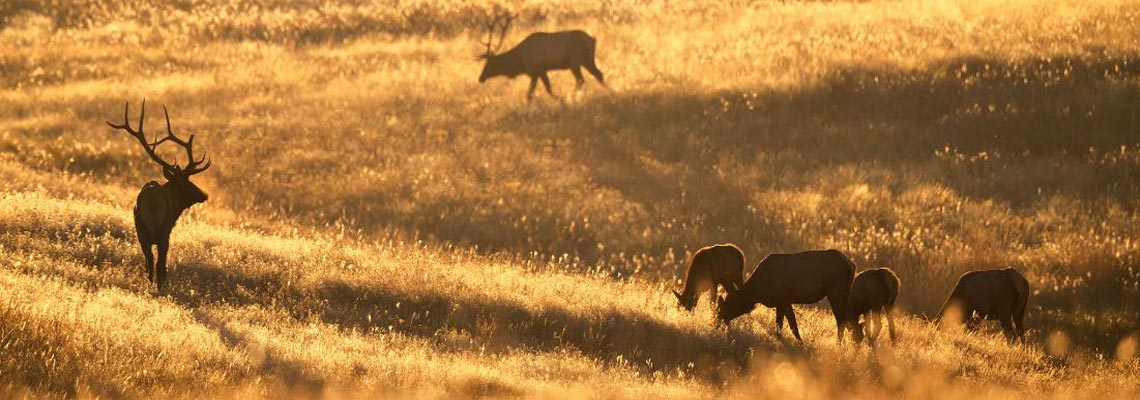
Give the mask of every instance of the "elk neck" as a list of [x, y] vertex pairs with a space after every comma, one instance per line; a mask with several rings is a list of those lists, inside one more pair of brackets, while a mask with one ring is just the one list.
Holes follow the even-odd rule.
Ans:
[[186, 209], [198, 203], [203, 203], [208, 199], [208, 195], [195, 185], [188, 180], [180, 180], [176, 179], [165, 182], [162, 186], [171, 204], [174, 205], [179, 215]]

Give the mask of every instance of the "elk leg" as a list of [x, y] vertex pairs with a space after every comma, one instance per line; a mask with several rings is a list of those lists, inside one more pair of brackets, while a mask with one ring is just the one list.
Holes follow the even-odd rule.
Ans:
[[798, 326], [794, 312], [794, 310], [791, 305], [786, 305], [784, 312], [788, 320], [789, 325], [792, 331], [794, 336], [797, 340], [802, 342], [802, 339], [798, 330]]
[[590, 74], [596, 78], [598, 82], [605, 86], [603, 74], [596, 66], [592, 60], [590, 62], [584, 65], [585, 68]]
[[[847, 312], [847, 299], [849, 295], [846, 293], [841, 293], [827, 296], [829, 302], [837, 325], [837, 343], [842, 344], [845, 330], [849, 328], [854, 331], [854, 326], [848, 326], [849, 322]], [[856, 322], [858, 318], [856, 315]]]
[[881, 319], [882, 315], [881, 311], [876, 310], [872, 310], [869, 315], [871, 319], [869, 323], [871, 331], [869, 335], [872, 342], [876, 341], [882, 329], [882, 321]]
[[527, 99], [528, 103], [532, 101], [533, 97], [533, 94], [537, 86], [538, 79], [537, 76], [532, 76], [531, 79], [527, 96]]
[[1024, 324], [1025, 308], [1024, 306], [1019, 309], [1015, 310], [1014, 317], [1014, 321], [1017, 332], [1018, 339], [1022, 342], [1026, 341], [1025, 340], [1025, 331]]
[[539, 76], [545, 88], [545, 89], [550, 96], [554, 98], [559, 98], [556, 96], [552, 93], [551, 84], [548, 77], [546, 73], [543, 73], [543, 74]]
[[782, 336], [782, 330], [784, 322], [784, 315], [782, 307], [776, 307], [776, 325], [777, 323], [776, 336], [778, 337]]
[[144, 257], [145, 267], [147, 274], [149, 283], [154, 284], [154, 266], [155, 261], [153, 251], [150, 245], [145, 244], [141, 244], [142, 249]]
[[154, 283], [154, 256], [151, 247], [154, 244], [150, 242], [150, 238], [153, 237], [146, 225], [142, 220], [136, 209], [134, 220], [137, 238], [143, 253], [145, 263], [144, 267], [148, 277], [148, 281], [152, 284]]
[[714, 283], [709, 290], [709, 295], [710, 305], [712, 305], [714, 309], [717, 308], [718, 298], [718, 294], [717, 287]]
[[167, 270], [166, 265], [168, 246], [169, 244], [167, 239], [159, 242], [157, 246], [158, 248], [158, 258], [156, 268], [157, 288], [160, 293], [165, 289], [166, 274]]
[[894, 343], [897, 341], [897, 337], [895, 329], [895, 325], [893, 319], [893, 308], [886, 308], [885, 310], [889, 331], [890, 338], [892, 343]]
[[1016, 333], [1015, 329], [1013, 325], [1013, 319], [1012, 315], [1001, 319], [1000, 322], [1003, 333], [1006, 337], [1009, 342], [1014, 342], [1016, 338]]
[[576, 80], [577, 88], [581, 88], [581, 86], [586, 82], [582, 74], [580, 67], [576, 66], [571, 69], [571, 70]]

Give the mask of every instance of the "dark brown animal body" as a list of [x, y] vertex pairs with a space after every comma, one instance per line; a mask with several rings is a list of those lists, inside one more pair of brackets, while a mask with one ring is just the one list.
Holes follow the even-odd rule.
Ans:
[[554, 98], [547, 72], [554, 70], [571, 70], [579, 87], [586, 82], [581, 72], [583, 68], [596, 78], [598, 82], [604, 84], [604, 76], [595, 63], [596, 40], [584, 31], [574, 30], [549, 33], [541, 32], [531, 34], [509, 51], [496, 55], [489, 51], [483, 57], [487, 60], [479, 79], [480, 83], [497, 76], [515, 77], [519, 75], [527, 75], [531, 78], [527, 99], [531, 100], [538, 81], [541, 80], [548, 94]]
[[[879, 268], [861, 272], [855, 276], [851, 288], [848, 302], [850, 323], [856, 343], [860, 343], [865, 335], [864, 329], [866, 325], [866, 334], [873, 342], [883, 327], [881, 319], [884, 313], [888, 322], [890, 337], [893, 343], [897, 339], [893, 317], [893, 308], [900, 289], [900, 281], [893, 271], [887, 268]], [[864, 316], [864, 323], [859, 323], [859, 316]]]
[[[167, 268], [166, 261], [170, 237], [172, 230], [183, 211], [195, 204], [206, 202], [208, 195], [188, 179], [193, 175], [210, 168], [211, 162], [204, 158], [196, 159], [193, 154], [193, 135], [187, 140], [183, 140], [172, 133], [168, 114], [166, 115], [167, 129], [167, 136], [149, 143], [144, 132], [145, 100], [139, 118], [137, 132], [128, 122], [129, 106], [125, 111], [123, 123], [118, 125], [107, 122], [111, 127], [125, 131], [137, 140], [154, 162], [160, 165], [167, 182], [161, 185], [154, 181], [143, 186], [136, 200], [134, 216], [137, 237], [143, 252], [149, 281], [156, 284], [159, 292], [165, 288]], [[156, 154], [155, 150], [158, 145], [169, 140], [185, 149], [188, 161], [185, 167], [181, 167], [178, 163], [170, 164]], [[157, 261], [151, 249], [157, 247]]]
[[689, 311], [694, 308], [702, 292], [708, 291], [710, 295], [710, 300], [715, 303], [717, 294], [716, 290], [718, 284], [727, 290], [737, 290], [743, 286], [743, 271], [745, 264], [745, 256], [737, 246], [730, 244], [723, 244], [705, 247], [697, 251], [692, 259], [687, 272], [682, 293], [673, 291], [682, 307]]
[[718, 317], [725, 322], [752, 311], [757, 303], [776, 309], [777, 335], [782, 330], [783, 320], [786, 316], [792, 331], [797, 340], [801, 340], [792, 304], [812, 304], [827, 297], [837, 324], [838, 333], [837, 338], [841, 343], [845, 327], [848, 322], [847, 304], [855, 266], [844, 254], [836, 250], [826, 250], [789, 254], [772, 254], [762, 260], [740, 290], [730, 292], [727, 297], [720, 301]]
[[1024, 324], [1024, 317], [1029, 295], [1029, 282], [1020, 272], [1012, 268], [998, 270], [971, 271], [962, 275], [939, 312], [939, 323], [947, 321], [959, 324], [965, 322], [970, 329], [974, 328], [977, 318], [999, 321], [1004, 333], [1009, 340], [1024, 340], [1025, 329]]

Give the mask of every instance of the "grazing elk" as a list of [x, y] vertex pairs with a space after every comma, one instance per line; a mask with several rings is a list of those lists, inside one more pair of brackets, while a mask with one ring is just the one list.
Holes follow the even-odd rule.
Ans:
[[[119, 125], [107, 122], [112, 128], [125, 131], [136, 139], [152, 160], [160, 166], [167, 182], [162, 184], [152, 181], [143, 186], [137, 198], [134, 210], [134, 218], [137, 236], [144, 254], [148, 278], [151, 283], [156, 283], [159, 291], [165, 289], [166, 275], [166, 260], [171, 232], [182, 212], [193, 205], [207, 201], [208, 196], [190, 180], [191, 176], [204, 171], [210, 167], [211, 161], [204, 156], [200, 159], [195, 158], [193, 150], [194, 134], [186, 141], [174, 135], [171, 128], [169, 117], [165, 107], [167, 130], [166, 136], [152, 142], [147, 139], [144, 129], [145, 99], [138, 120], [137, 131], [129, 125], [129, 102], [125, 107], [123, 124]], [[176, 161], [173, 165], [161, 158], [156, 152], [157, 146], [165, 142], [171, 142], [183, 148], [186, 153], [188, 163], [182, 168]], [[158, 255], [157, 264], [151, 246], [157, 246]]]
[[[586, 82], [580, 69], [584, 68], [604, 86], [604, 76], [595, 64], [595, 54], [596, 40], [585, 32], [580, 30], [564, 31], [550, 33], [542, 32], [533, 33], [513, 48], [501, 54], [495, 54], [501, 47], [506, 33], [515, 15], [498, 13], [485, 24], [488, 30], [488, 39], [485, 43], [486, 51], [477, 57], [486, 61], [479, 79], [480, 84], [493, 77], [504, 76], [511, 78], [524, 74], [531, 78], [527, 99], [531, 102], [538, 80], [541, 80], [548, 94], [554, 97], [548, 75], [548, 71], [568, 69], [573, 73], [579, 88]], [[499, 41], [493, 50], [491, 46], [496, 28], [499, 28]]]
[[[895, 342], [897, 338], [893, 318], [893, 308], [900, 289], [900, 281], [894, 272], [887, 268], [879, 268], [861, 272], [854, 278], [849, 295], [848, 310], [850, 319], [849, 326], [853, 331], [853, 336], [856, 343], [861, 343], [864, 337], [864, 329], [866, 325], [866, 334], [873, 343], [882, 329], [881, 315], [886, 314], [891, 342]], [[864, 316], [864, 324], [858, 321], [860, 316]]]
[[855, 266], [844, 254], [836, 250], [826, 250], [787, 254], [772, 254], [762, 260], [740, 290], [730, 291], [726, 298], [718, 300], [718, 318], [726, 322], [752, 311], [757, 303], [776, 309], [777, 335], [782, 330], [783, 320], [786, 316], [796, 340], [801, 340], [792, 304], [812, 304], [827, 298], [831, 306], [838, 328], [838, 341], [842, 342], [845, 327], [848, 322], [847, 303]]
[[737, 246], [730, 244], [721, 244], [702, 248], [696, 252], [692, 259], [687, 272], [682, 293], [673, 291], [681, 306], [688, 311], [692, 311], [696, 304], [701, 293], [705, 291], [709, 292], [711, 301], [715, 304], [717, 297], [717, 284], [728, 290], [738, 290], [743, 284], [743, 270], [745, 263], [745, 256]]
[[967, 272], [961, 276], [939, 312], [938, 323], [948, 322], [956, 324], [966, 323], [968, 329], [975, 329], [978, 318], [999, 321], [1006, 337], [1011, 341], [1017, 340], [1024, 341], [1025, 328], [1024, 323], [1025, 310], [1030, 292], [1028, 280], [1014, 268], [998, 270], [987, 270]]

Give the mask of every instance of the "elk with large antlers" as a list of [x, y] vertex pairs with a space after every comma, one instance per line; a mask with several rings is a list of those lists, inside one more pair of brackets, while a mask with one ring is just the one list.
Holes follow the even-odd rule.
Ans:
[[[138, 120], [137, 131], [129, 125], [129, 103], [125, 106], [123, 123], [119, 125], [107, 122], [112, 128], [125, 131], [136, 139], [151, 159], [160, 166], [167, 182], [162, 184], [152, 181], [143, 186], [137, 198], [134, 210], [134, 218], [137, 236], [144, 254], [148, 278], [161, 291], [165, 288], [166, 276], [166, 260], [171, 232], [182, 212], [193, 205], [207, 201], [208, 195], [188, 179], [192, 176], [210, 168], [211, 162], [206, 157], [194, 158], [194, 134], [186, 141], [174, 135], [171, 128], [168, 112], [163, 106], [167, 127], [167, 136], [148, 141], [144, 129], [145, 99]], [[156, 152], [157, 146], [167, 141], [184, 148], [187, 158], [187, 163], [184, 168], [176, 162], [172, 164], [160, 157]], [[157, 263], [151, 246], [156, 246], [158, 254]]]
[[[488, 39], [485, 43], [486, 51], [477, 57], [485, 60], [485, 65], [479, 79], [481, 84], [491, 77], [504, 76], [511, 78], [524, 74], [531, 78], [527, 99], [532, 100], [537, 83], [541, 79], [550, 97], [556, 97], [552, 92], [548, 75], [548, 71], [569, 69], [573, 73], [579, 88], [585, 83], [581, 70], [583, 67], [605, 87], [603, 74], [595, 64], [595, 54], [596, 40], [584, 31], [578, 30], [554, 32], [534, 32], [513, 48], [501, 54], [495, 54], [501, 48], [506, 32], [516, 15], [498, 12], [487, 21]], [[496, 28], [498, 28], [500, 37], [497, 45], [493, 49], [492, 44]]]

